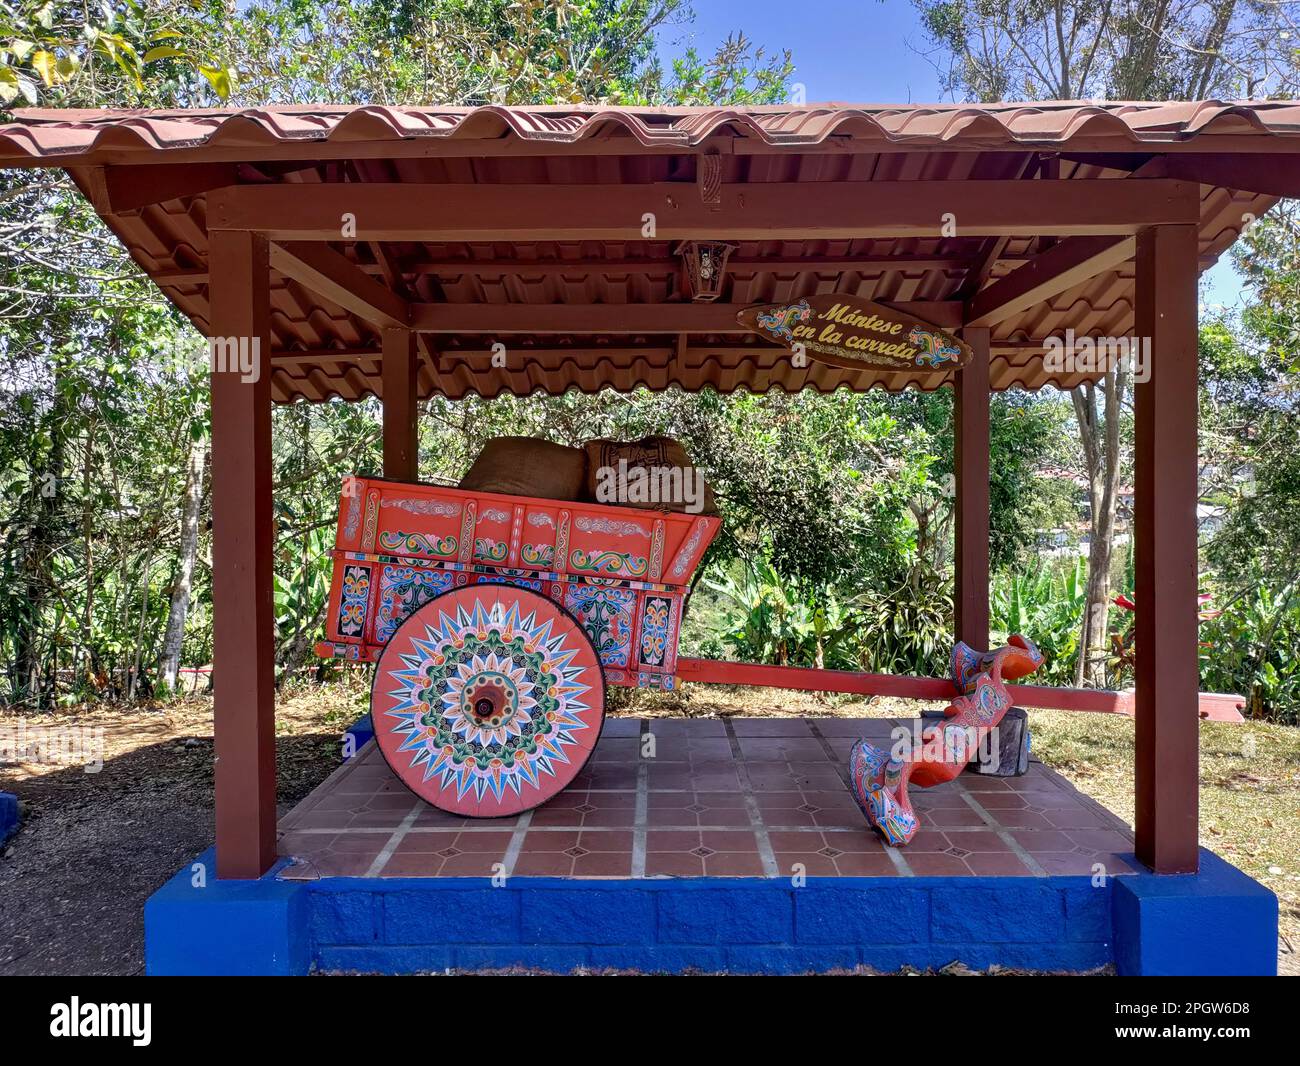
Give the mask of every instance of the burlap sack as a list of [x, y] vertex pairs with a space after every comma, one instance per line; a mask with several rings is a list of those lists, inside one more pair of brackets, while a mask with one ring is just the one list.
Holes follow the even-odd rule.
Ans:
[[586, 498], [596, 502], [649, 509], [717, 515], [717, 509], [713, 491], [680, 443], [668, 437], [647, 437], [633, 443], [600, 439], [586, 442]]
[[459, 485], [461, 489], [558, 500], [574, 501], [582, 498], [586, 476], [586, 457], [583, 450], [528, 437], [500, 437], [489, 441]]

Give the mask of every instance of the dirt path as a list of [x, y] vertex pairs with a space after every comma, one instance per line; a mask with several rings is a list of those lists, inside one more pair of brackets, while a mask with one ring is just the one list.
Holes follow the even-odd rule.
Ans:
[[[16, 792], [23, 804], [23, 826], [3, 849], [0, 872], [0, 975], [117, 975], [143, 972], [143, 902], [155, 889], [213, 841], [211, 705], [195, 700], [163, 712], [99, 712], [75, 717], [76, 725], [104, 729], [104, 763], [100, 773], [87, 773], [80, 767], [0, 766], [0, 789]], [[280, 727], [295, 732], [277, 739], [278, 798], [282, 808], [297, 802], [338, 764], [338, 731], [325, 725], [333, 709], [327, 706], [281, 717]], [[12, 724], [13, 717], [0, 717], [0, 725]], [[60, 714], [60, 724], [74, 720]]]

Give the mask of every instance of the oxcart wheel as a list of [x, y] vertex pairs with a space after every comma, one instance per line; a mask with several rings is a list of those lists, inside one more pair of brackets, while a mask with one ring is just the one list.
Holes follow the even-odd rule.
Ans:
[[481, 584], [453, 589], [425, 603], [404, 620], [385, 647], [377, 663], [371, 696], [372, 719], [380, 750], [395, 774], [411, 791], [437, 808], [469, 817], [507, 816], [531, 809], [562, 791], [585, 765], [602, 731], [605, 687], [601, 662], [581, 624], [559, 605], [532, 590], [507, 585]]

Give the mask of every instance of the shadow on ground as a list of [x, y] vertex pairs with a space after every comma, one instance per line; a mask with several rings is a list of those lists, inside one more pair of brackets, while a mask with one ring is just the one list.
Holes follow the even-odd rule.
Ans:
[[[0, 789], [16, 792], [23, 805], [23, 827], [3, 848], [0, 866], [0, 975], [127, 975], [143, 973], [143, 906], [147, 897], [183, 865], [213, 842], [212, 736], [178, 731], [165, 739], [106, 758], [100, 773], [87, 773], [79, 766], [15, 778], [0, 766]], [[301, 799], [338, 764], [340, 752], [336, 733], [277, 737], [278, 799], [281, 813]]]

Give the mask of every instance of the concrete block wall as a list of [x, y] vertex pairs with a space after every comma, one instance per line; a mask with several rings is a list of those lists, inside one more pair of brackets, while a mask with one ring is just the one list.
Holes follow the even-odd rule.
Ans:
[[993, 964], [1023, 968], [1083, 970], [1111, 962], [1111, 889], [1092, 887], [1087, 878], [1019, 879], [829, 879], [795, 887], [785, 881], [731, 880], [599, 881], [517, 878], [498, 888], [481, 881], [360, 881], [341, 879], [315, 883], [310, 890], [310, 935], [315, 963], [320, 969], [371, 972], [429, 969], [530, 968], [563, 972], [583, 968], [678, 972], [689, 969], [751, 973], [790, 973], [867, 966], [880, 971], [944, 965], [957, 959], [980, 969]]

